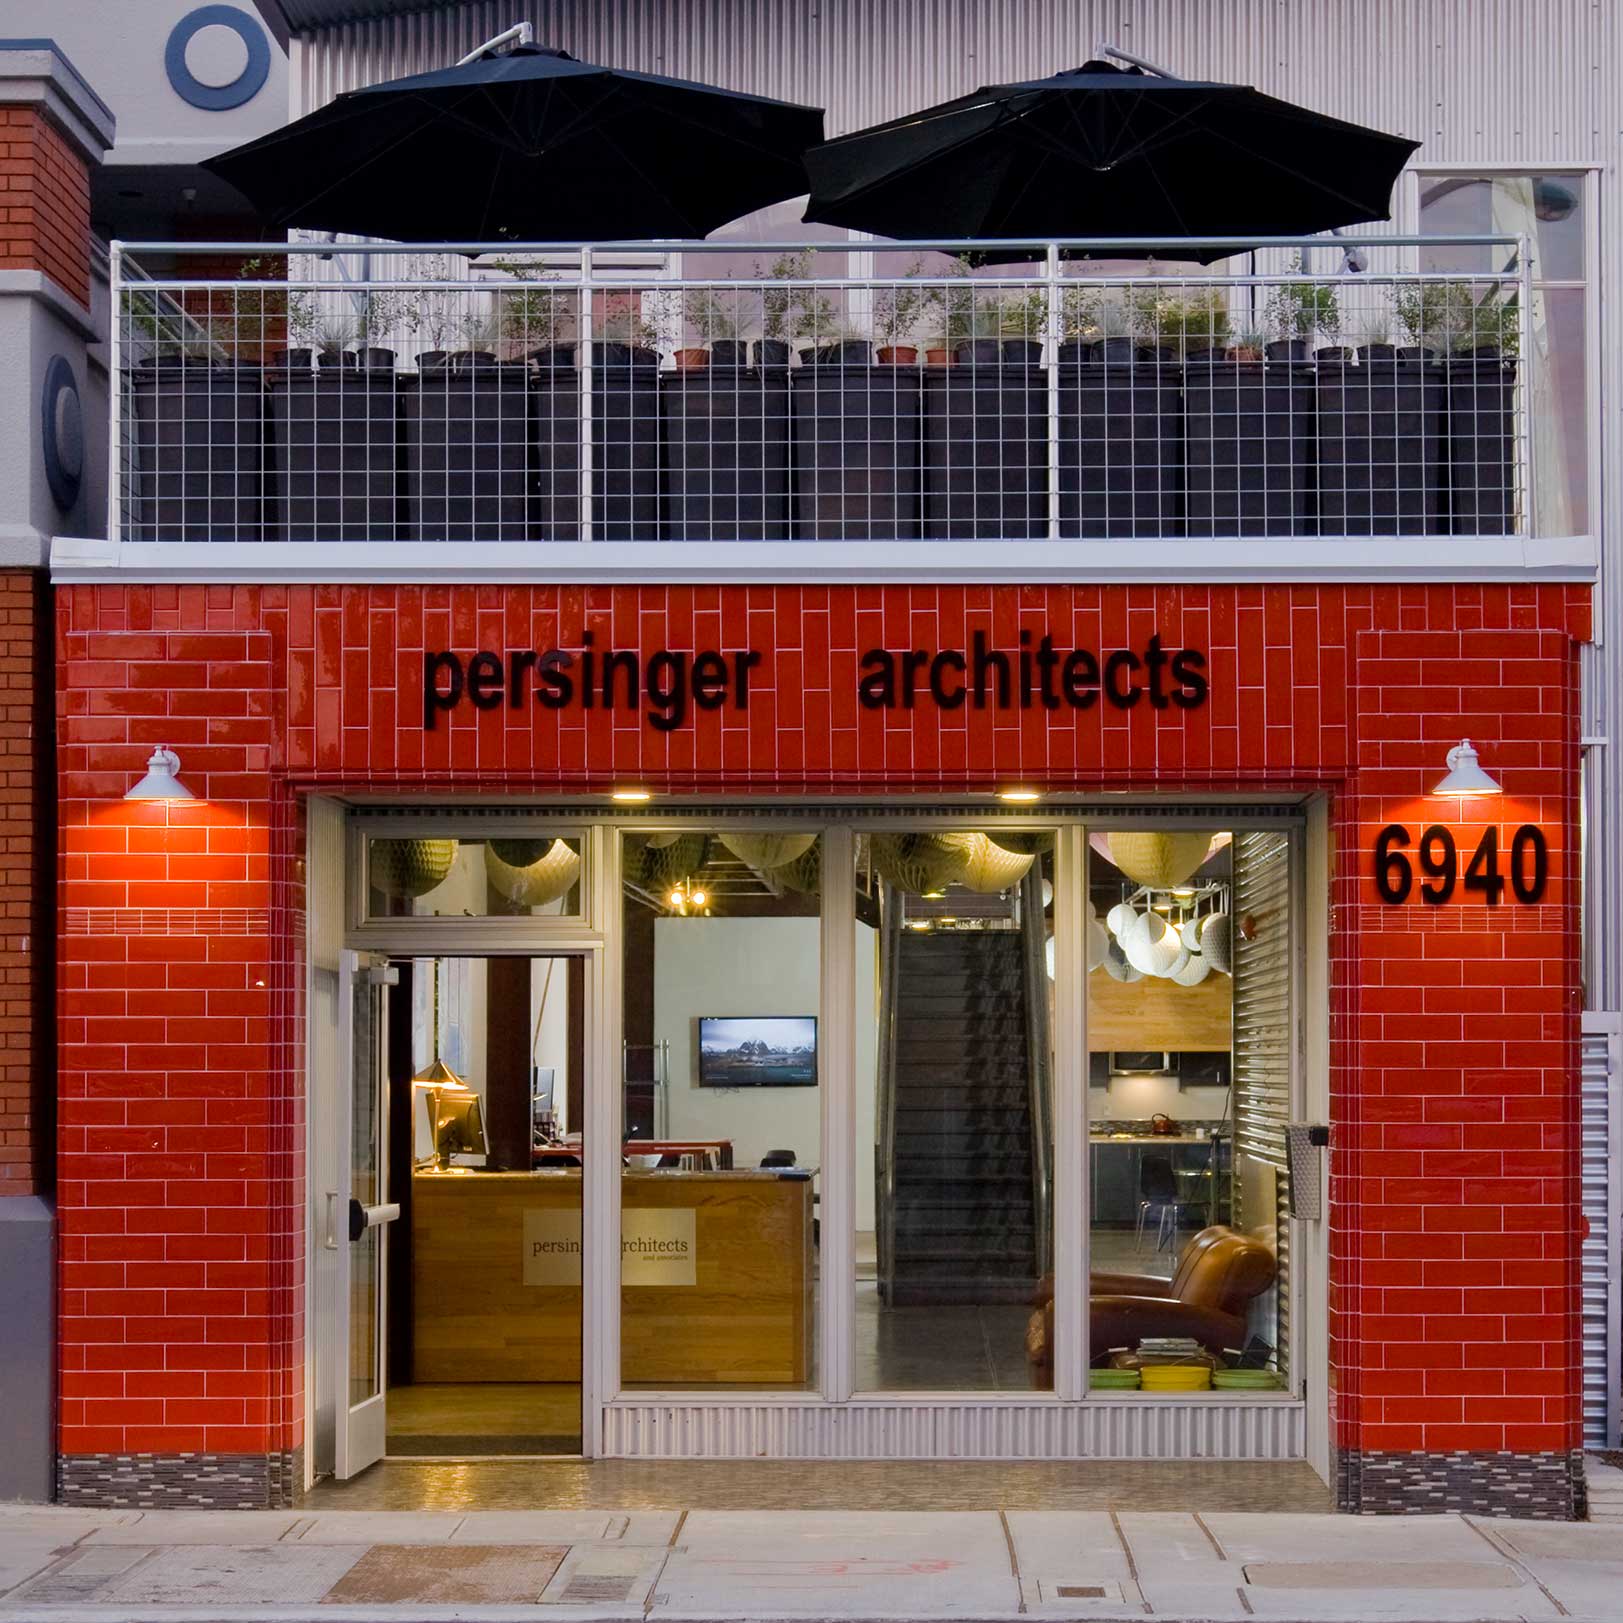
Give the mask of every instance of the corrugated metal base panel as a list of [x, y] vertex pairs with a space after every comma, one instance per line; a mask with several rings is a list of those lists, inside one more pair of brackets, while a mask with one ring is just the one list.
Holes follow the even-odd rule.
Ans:
[[1293, 1402], [1238, 1404], [1220, 1402], [1041, 1404], [955, 1402], [819, 1404], [675, 1403], [614, 1403], [604, 1410], [604, 1454], [611, 1457], [673, 1458], [994, 1459], [1304, 1459], [1305, 1407]]

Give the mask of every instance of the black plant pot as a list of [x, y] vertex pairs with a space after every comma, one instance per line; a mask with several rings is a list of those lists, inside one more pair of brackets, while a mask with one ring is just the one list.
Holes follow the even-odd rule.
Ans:
[[264, 411], [263, 373], [256, 367], [216, 366], [183, 355], [137, 366], [130, 377], [135, 498], [132, 539], [147, 541], [256, 541], [261, 539]]
[[1183, 369], [1186, 533], [1191, 536], [1279, 536], [1313, 534], [1312, 470], [1314, 390], [1312, 366], [1289, 361], [1240, 361], [1222, 359], [1204, 364], [1192, 360]]
[[1314, 360], [1329, 362], [1337, 361], [1348, 362], [1355, 360], [1357, 352], [1354, 348], [1343, 346], [1323, 346], [1314, 351]]
[[353, 351], [320, 350], [316, 356], [317, 365], [324, 370], [336, 370], [344, 368], [354, 368], [359, 366], [359, 356]]
[[1358, 346], [1356, 353], [1360, 360], [1367, 362], [1389, 361], [1397, 359], [1400, 353], [1398, 347], [1389, 343], [1376, 343]]
[[617, 368], [640, 366], [658, 367], [660, 357], [657, 351], [643, 347], [618, 342], [600, 341], [593, 344], [593, 364], [609, 370]]
[[1272, 340], [1265, 344], [1264, 351], [1266, 359], [1273, 361], [1303, 362], [1309, 359], [1309, 347], [1306, 340], [1299, 338]]
[[526, 358], [537, 370], [573, 369], [576, 361], [576, 351], [574, 345], [549, 345], [539, 347], [528, 352]]
[[954, 354], [959, 365], [981, 364], [996, 365], [1003, 359], [1001, 341], [992, 337], [961, 342], [954, 347]]
[[1514, 428], [1515, 360], [1503, 357], [1494, 346], [1452, 356], [1444, 365], [1446, 400], [1450, 533], [1462, 535], [1500, 536], [1512, 533], [1514, 522], [1515, 433]]
[[421, 541], [450, 542], [523, 540], [529, 533], [529, 421], [526, 365], [500, 365], [483, 352], [456, 352], [444, 363], [402, 380], [400, 399], [404, 422], [403, 449], [408, 532]]
[[1046, 420], [1047, 402], [1046, 376], [1040, 369], [981, 360], [973, 364], [928, 369], [922, 379], [923, 512], [922, 532], [925, 539], [1032, 539], [1047, 534]]
[[782, 369], [748, 369], [737, 363], [714, 363], [708, 368], [660, 373], [662, 539], [685, 541], [787, 540], [789, 535], [789, 398], [787, 373]]
[[[657, 357], [650, 351], [605, 345], [596, 347], [592, 381], [593, 536], [603, 540], [654, 540], [658, 534], [660, 431]], [[544, 541], [571, 541], [580, 539], [580, 493], [581, 373], [571, 365], [540, 368], [533, 374], [529, 396], [535, 537]]]
[[416, 360], [419, 371], [428, 371], [447, 365], [447, 352], [436, 350], [418, 352]]
[[725, 367], [742, 368], [748, 365], [748, 342], [739, 340], [714, 340], [710, 347], [710, 366], [720, 368]]
[[393, 370], [396, 362], [396, 354], [394, 350], [370, 345], [359, 352], [358, 361], [362, 368], [374, 370]]
[[846, 340], [816, 347], [806, 352], [804, 359], [812, 364], [848, 366], [866, 366], [872, 361], [872, 346], [868, 341]]
[[1109, 338], [1094, 346], [1094, 359], [1079, 364], [1062, 358], [1059, 370], [1060, 507], [1062, 531], [1067, 537], [1123, 539], [1181, 536], [1183, 524], [1181, 367], [1158, 361], [1134, 361], [1132, 339]]
[[1003, 363], [1029, 367], [1037, 366], [1041, 363], [1042, 341], [1026, 339], [1004, 339], [1001, 346], [1001, 354]]
[[313, 366], [314, 352], [311, 348], [285, 348], [276, 358], [274, 363], [291, 370], [309, 369]]
[[270, 431], [266, 529], [270, 539], [301, 542], [392, 541], [400, 535], [397, 508], [399, 481], [398, 393], [389, 351], [388, 364], [351, 368], [277, 370], [270, 375], [268, 401]]
[[1126, 336], [1110, 336], [1097, 341], [1093, 346], [1095, 358], [1102, 363], [1116, 363], [1131, 362], [1140, 358], [1152, 358], [1151, 352], [1140, 346], [1137, 340]]
[[1419, 535], [1440, 533], [1443, 525], [1448, 480], [1445, 441], [1445, 385], [1443, 369], [1434, 363], [1401, 359], [1365, 349], [1358, 366], [1320, 357], [1316, 369], [1316, 448], [1319, 530], [1322, 535]]
[[787, 341], [776, 339], [762, 339], [755, 342], [754, 346], [755, 364], [759, 367], [789, 367], [791, 359], [791, 347]]
[[822, 363], [801, 368], [792, 375], [795, 474], [794, 535], [799, 539], [826, 540], [918, 539], [920, 506], [920, 370], [900, 367]]

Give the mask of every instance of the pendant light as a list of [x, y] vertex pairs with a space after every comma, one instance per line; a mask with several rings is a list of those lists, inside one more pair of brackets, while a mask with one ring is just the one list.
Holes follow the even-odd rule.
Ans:
[[1481, 768], [1477, 752], [1467, 738], [1446, 753], [1446, 775], [1432, 790], [1433, 795], [1470, 798], [1502, 794], [1502, 786]]
[[195, 798], [192, 790], [177, 780], [181, 762], [177, 754], [167, 746], [157, 746], [147, 763], [148, 769], [145, 775], [124, 794], [126, 800], [189, 800]]

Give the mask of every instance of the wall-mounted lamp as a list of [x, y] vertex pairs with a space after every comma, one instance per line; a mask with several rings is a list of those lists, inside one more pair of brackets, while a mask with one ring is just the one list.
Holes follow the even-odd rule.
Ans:
[[1502, 793], [1501, 785], [1481, 768], [1476, 750], [1467, 739], [1448, 751], [1446, 759], [1447, 773], [1435, 786], [1431, 793], [1438, 796], [1475, 797]]
[[195, 798], [193, 792], [178, 780], [180, 761], [178, 756], [164, 745], [155, 749], [148, 762], [148, 771], [123, 797], [128, 800], [185, 800]]

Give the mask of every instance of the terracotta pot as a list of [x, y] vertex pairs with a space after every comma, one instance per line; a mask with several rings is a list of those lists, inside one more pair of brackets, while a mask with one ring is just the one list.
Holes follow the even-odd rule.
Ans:
[[674, 351], [673, 358], [677, 369], [701, 369], [707, 367], [710, 361], [709, 351], [701, 347], [699, 348], [680, 348]]
[[916, 366], [918, 359], [918, 350], [910, 346], [883, 346], [877, 350], [877, 359], [882, 364]]
[[953, 354], [949, 348], [928, 348], [926, 352], [926, 363], [933, 366], [942, 366], [955, 364]]
[[1260, 362], [1264, 357], [1261, 349], [1251, 345], [1238, 345], [1229, 347], [1225, 352], [1226, 358], [1233, 362], [1245, 363]]

